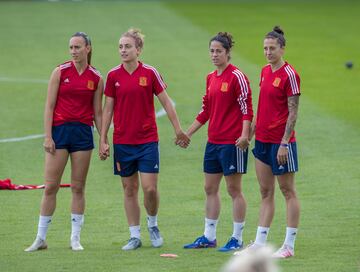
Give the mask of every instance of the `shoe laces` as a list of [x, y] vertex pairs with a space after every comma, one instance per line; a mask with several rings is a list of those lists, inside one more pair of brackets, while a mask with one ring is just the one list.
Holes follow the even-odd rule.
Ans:
[[149, 229], [150, 235], [152, 239], [159, 239], [160, 237], [160, 232], [157, 226], [153, 226], [155, 227], [150, 227]]

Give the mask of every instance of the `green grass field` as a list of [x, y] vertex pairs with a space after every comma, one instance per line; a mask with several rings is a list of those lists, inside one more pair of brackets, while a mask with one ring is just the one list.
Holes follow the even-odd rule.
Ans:
[[[360, 74], [359, 22], [360, 5], [358, 1], [323, 1], [172, 1], [166, 2], [144, 1], [20, 2], [0, 2], [0, 115], [0, 179], [10, 178], [17, 184], [43, 184], [43, 158], [42, 139], [14, 142], [1, 142], [5, 139], [43, 133], [43, 113], [47, 80], [54, 66], [69, 58], [67, 49], [69, 37], [76, 31], [85, 31], [91, 36], [93, 43], [93, 63], [105, 77], [108, 70], [120, 63], [116, 45], [120, 34], [132, 26], [141, 28], [146, 36], [142, 60], [158, 68], [168, 85], [168, 92], [176, 103], [176, 108], [184, 128], [190, 125], [200, 108], [207, 73], [213, 69], [208, 56], [208, 40], [219, 31], [231, 31], [236, 42], [231, 61], [249, 76], [256, 107], [259, 72], [265, 62], [262, 52], [263, 36], [277, 23], [284, 28], [288, 46], [285, 57], [299, 72], [302, 80], [300, 114], [296, 129], [299, 148], [300, 171], [297, 176], [297, 186], [302, 208], [300, 229], [296, 244], [296, 258], [280, 262], [283, 271], [296, 272], [340, 272], [360, 271], [360, 232], [360, 173], [358, 169], [360, 162], [360, 100], [358, 79]], [[87, 206], [85, 224], [82, 235], [83, 252], [72, 252], [69, 248], [70, 224], [70, 189], [61, 189], [58, 195], [57, 209], [47, 237], [49, 250], [29, 254], [22, 252], [35, 238], [42, 191], [0, 191], [0, 271], [205, 271], [218, 271], [231, 255], [211, 250], [186, 251], [181, 247], [203, 232], [204, 204], [202, 159], [206, 138], [205, 127], [195, 135], [188, 150], [180, 150], [172, 144], [173, 133], [167, 117], [158, 118], [161, 154], [161, 170], [159, 186], [161, 197], [159, 224], [166, 243], [162, 249], [151, 248], [146, 229], [145, 217], [142, 218], [143, 248], [133, 252], [123, 252], [120, 248], [128, 238], [128, 229], [122, 203], [122, 189], [118, 178], [112, 175], [112, 163], [99, 161], [95, 150], [87, 182]], [[248, 173], [244, 178], [243, 185], [248, 207], [244, 238], [247, 243], [255, 237], [260, 197], [253, 167], [254, 161], [250, 155]], [[284, 239], [285, 221], [285, 208], [282, 196], [277, 190], [277, 208], [268, 241], [279, 246]], [[232, 230], [231, 203], [222, 185], [222, 209], [217, 236], [219, 244], [225, 243]], [[162, 253], [177, 253], [178, 259], [165, 259], [158, 257]], [[350, 60], [354, 62], [354, 69], [346, 69], [344, 63]], [[69, 168], [62, 182], [69, 183]]]

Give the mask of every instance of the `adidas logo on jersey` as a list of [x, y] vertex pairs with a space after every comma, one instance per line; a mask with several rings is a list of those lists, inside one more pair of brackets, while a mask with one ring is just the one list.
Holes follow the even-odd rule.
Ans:
[[64, 83], [69, 83], [70, 82], [68, 78], [67, 77], [64, 81]]
[[119, 81], [118, 83], [117, 81], [115, 84], [115, 87], [119, 87], [120, 85]]
[[154, 167], [154, 169], [158, 169], [159, 168], [157, 163]]
[[284, 170], [284, 166], [282, 165], [280, 165], [278, 169], [280, 170]]
[[231, 165], [229, 168], [229, 170], [234, 170], [235, 169], [234, 165]]

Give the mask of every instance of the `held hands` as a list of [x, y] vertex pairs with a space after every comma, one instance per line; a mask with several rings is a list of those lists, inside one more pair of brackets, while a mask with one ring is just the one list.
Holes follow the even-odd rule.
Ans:
[[100, 139], [99, 148], [99, 158], [102, 160], [106, 160], [110, 155], [110, 147], [108, 143], [108, 140], [106, 139], [104, 140]]
[[242, 150], [246, 150], [250, 144], [250, 142], [248, 138], [248, 137], [241, 136], [236, 140], [235, 145], [241, 149]]
[[187, 148], [190, 143], [190, 138], [186, 133], [181, 130], [177, 132], [176, 133], [176, 137], [174, 141], [176, 145], [178, 145], [183, 148]]
[[55, 144], [52, 138], [53, 137], [45, 137], [43, 145], [45, 152], [47, 152], [51, 154], [54, 154], [56, 149], [55, 148]]

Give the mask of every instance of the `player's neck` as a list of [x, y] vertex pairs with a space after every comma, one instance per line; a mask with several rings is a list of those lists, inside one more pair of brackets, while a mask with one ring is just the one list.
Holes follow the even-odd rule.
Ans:
[[82, 61], [78, 62], [73, 62], [76, 69], [79, 75], [81, 75], [86, 69], [88, 65], [87, 61]]
[[134, 61], [128, 62], [124, 62], [123, 65], [123, 66], [126, 71], [130, 74], [132, 74], [137, 68], [139, 64], [138, 60]]
[[280, 60], [274, 63], [270, 63], [272, 71], [273, 72], [274, 72], [281, 68], [285, 63], [285, 61], [281, 58]]
[[228, 62], [224, 63], [223, 65], [219, 66], [217, 66], [217, 75], [220, 76], [227, 67], [229, 64]]

